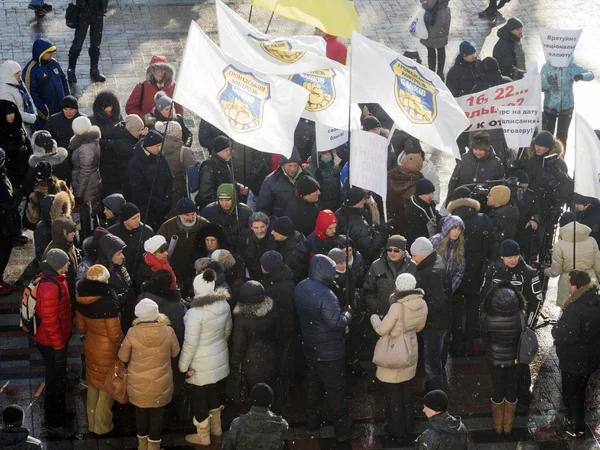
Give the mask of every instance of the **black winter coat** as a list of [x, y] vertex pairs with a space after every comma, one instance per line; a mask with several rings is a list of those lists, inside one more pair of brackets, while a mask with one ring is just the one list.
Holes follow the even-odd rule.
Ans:
[[222, 450], [281, 450], [284, 445], [284, 436], [288, 429], [288, 423], [280, 416], [274, 414], [265, 407], [252, 406], [249, 412], [241, 415], [232, 422], [229, 432], [224, 436], [224, 440], [222, 446]]
[[459, 417], [453, 417], [446, 411], [429, 418], [429, 428], [418, 437], [416, 441], [416, 450], [467, 450], [468, 446], [468, 433], [467, 429]]
[[306, 236], [310, 234], [314, 230], [317, 217], [321, 210], [317, 203], [311, 203], [296, 195], [294, 199], [288, 204], [284, 214], [284, 216], [289, 217], [294, 225], [295, 230]]
[[433, 200], [429, 205], [416, 196], [414, 194], [407, 203], [404, 215], [404, 230], [407, 241], [407, 248], [409, 248], [416, 239], [420, 237], [424, 237], [429, 238], [435, 234], [435, 232], [431, 233], [428, 230], [427, 223], [432, 221], [437, 230], [437, 225], [440, 223], [441, 217], [436, 209], [436, 205]]
[[473, 63], [468, 62], [459, 54], [456, 58], [454, 66], [450, 68], [446, 76], [446, 85], [454, 97], [460, 97], [471, 93], [481, 74], [480, 69], [481, 61], [478, 59]]
[[282, 168], [280, 167], [266, 177], [260, 189], [256, 207], [257, 210], [265, 213], [269, 216], [281, 217], [285, 215], [286, 207], [295, 199], [295, 186], [285, 174]]
[[225, 136], [226, 134], [219, 129], [208, 122], [206, 120], [202, 119], [199, 126], [198, 135], [200, 145], [212, 152], [215, 138], [219, 136]]
[[72, 119], [67, 119], [61, 111], [51, 115], [50, 120], [46, 122], [45, 129], [50, 132], [51, 136], [57, 142], [57, 146], [67, 149], [71, 139], [74, 135], [72, 128], [72, 122], [78, 117], [84, 116], [78, 110]]
[[53, 195], [46, 195], [40, 202], [40, 213], [41, 219], [36, 226], [34, 232], [34, 243], [36, 259], [40, 262], [45, 249], [52, 239], [51, 230], [52, 218], [51, 216], [52, 206], [55, 196]]
[[512, 202], [500, 207], [491, 209], [488, 213], [489, 218], [491, 219], [494, 226], [494, 242], [492, 255], [493, 259], [499, 256], [500, 247], [502, 242], [507, 239], [515, 239], [518, 224], [520, 219], [518, 207]]
[[2, 217], [0, 224], [0, 236], [4, 237], [18, 235], [21, 229], [21, 222], [18, 210], [18, 206], [21, 200], [20, 195], [14, 191], [11, 183], [8, 177], [5, 167], [0, 167], [0, 217]]
[[462, 156], [462, 160], [458, 161], [451, 176], [448, 186], [448, 194], [446, 200], [446, 206], [451, 201], [453, 192], [457, 187], [474, 183], [481, 183], [486, 181], [503, 179], [505, 174], [504, 166], [501, 161], [496, 155], [495, 151], [492, 148], [483, 158], [479, 159], [470, 151]]
[[600, 365], [600, 347], [598, 343], [600, 339], [600, 294], [596, 286], [592, 284], [580, 288], [567, 300], [563, 313], [552, 330], [552, 334], [561, 370], [571, 375], [578, 376], [589, 375], [597, 371]]
[[367, 262], [371, 262], [377, 258], [382, 249], [386, 244], [389, 232], [385, 226], [378, 229], [368, 223], [364, 216], [364, 210], [344, 205], [336, 211], [336, 216], [338, 220], [338, 233], [348, 235]]
[[0, 431], [0, 448], [7, 450], [41, 450], [43, 447], [41, 441], [33, 437], [29, 436], [29, 429], [22, 427], [6, 427]]
[[476, 295], [480, 292], [484, 265], [484, 262], [492, 259], [495, 243], [494, 226], [492, 220], [485, 214], [479, 213], [480, 205], [478, 201], [470, 198], [462, 198], [450, 202], [447, 207], [448, 213], [460, 217], [465, 224], [464, 236], [465, 238], [465, 251], [466, 269], [458, 292], [468, 295]]
[[[488, 293], [488, 297], [484, 302], [487, 308], [483, 312], [481, 327], [481, 337], [486, 343], [486, 358], [488, 363], [495, 367], [509, 367], [515, 365], [518, 357], [518, 347], [522, 329], [521, 318], [523, 313], [521, 311], [524, 307], [524, 300], [521, 294], [509, 283], [504, 282], [497, 285]], [[507, 287], [516, 292], [517, 296], [502, 295], [498, 292], [502, 287]]]
[[317, 158], [319, 158], [316, 148], [314, 144], [311, 156], [311, 163], [304, 167], [304, 172], [317, 180], [320, 185], [319, 205], [321, 209], [329, 209], [333, 211], [337, 210], [340, 206], [340, 167], [336, 165], [333, 159], [329, 163], [325, 163], [319, 159], [317, 168]]
[[154, 236], [152, 228], [142, 223], [140, 225], [137, 229], [130, 231], [120, 222], [108, 228], [108, 231], [112, 234], [120, 238], [127, 246], [122, 250], [125, 257], [125, 265], [129, 274], [135, 274], [137, 270], [137, 266], [143, 262], [143, 256], [144, 252], [143, 247], [145, 241]]
[[128, 165], [133, 156], [133, 151], [140, 139], [135, 137], [127, 130], [124, 121], [116, 124], [113, 130], [113, 138], [114, 144], [111, 151], [102, 154], [101, 159], [110, 156], [113, 170], [102, 177], [103, 187], [103, 198], [113, 193], [120, 193], [125, 197], [127, 201], [131, 201], [132, 195], [128, 174]]
[[240, 236], [249, 229], [249, 218], [253, 212], [251, 208], [241, 202], [237, 206], [237, 216], [234, 209], [229, 214], [219, 207], [218, 200], [206, 206], [201, 210], [200, 215], [212, 223], [220, 224], [228, 235], [231, 248], [237, 251], [239, 244]]
[[[295, 314], [294, 291], [296, 284], [294, 280], [292, 271], [287, 265], [283, 265], [279, 269], [266, 274], [262, 282], [265, 289], [265, 294], [274, 300], [280, 327], [279, 337], [280, 343], [288, 343], [298, 328], [297, 319]], [[281, 361], [282, 366], [285, 361]]]
[[232, 348], [230, 362], [232, 368], [241, 366], [250, 389], [257, 383], [266, 381], [278, 373], [279, 361], [279, 355], [277, 350], [278, 330], [278, 319], [274, 301], [269, 297], [265, 297], [263, 301], [257, 304], [238, 302], [233, 311], [233, 325]]
[[434, 330], [449, 330], [452, 321], [451, 282], [449, 275], [446, 272], [446, 268], [445, 264], [440, 256], [433, 252], [417, 265], [417, 271], [415, 275], [417, 283], [416, 287], [421, 289], [425, 292], [424, 299], [427, 304], [428, 310], [426, 328]]
[[154, 229], [158, 229], [165, 220], [172, 206], [173, 185], [174, 179], [165, 156], [161, 153], [157, 155], [146, 154], [142, 141], [135, 146], [133, 156], [128, 165], [128, 174], [131, 185], [133, 202], [138, 206], [143, 220]]
[[589, 235], [594, 238], [600, 246], [600, 202], [594, 200], [590, 206], [580, 213], [577, 213], [577, 221], [584, 225], [588, 226], [592, 231]]
[[[90, 118], [91, 124], [99, 127], [101, 132], [100, 142], [101, 151], [112, 150], [114, 143], [114, 129], [115, 125], [122, 121], [121, 110], [120, 103], [115, 93], [109, 90], [103, 90], [96, 97], [93, 104], [93, 114]], [[101, 163], [100, 168], [102, 177], [112, 169], [112, 160], [108, 158], [101, 158]], [[104, 108], [110, 104], [113, 107], [112, 112], [110, 117], [105, 113]]]
[[[6, 100], [0, 100], [0, 146], [5, 152], [5, 167], [14, 189], [21, 188], [29, 167], [28, 162], [29, 158], [32, 153], [31, 142], [25, 130], [21, 116], [15, 104]], [[14, 113], [15, 117], [12, 123], [7, 123], [6, 116], [10, 113]]]
[[252, 230], [247, 230], [242, 237], [240, 243], [240, 253], [246, 265], [249, 275], [252, 280], [261, 281], [264, 276], [261, 269], [260, 260], [263, 254], [270, 250], [276, 250], [277, 244], [273, 236], [269, 233], [260, 241], [256, 238]]
[[379, 258], [373, 262], [367, 273], [363, 286], [364, 292], [364, 299], [367, 305], [370, 314], [376, 314], [383, 318], [386, 315], [390, 307], [390, 297], [396, 289], [395, 282], [399, 274], [406, 273], [415, 275], [417, 270], [417, 265], [412, 261], [408, 252], [404, 252], [402, 259], [397, 263], [393, 263], [388, 260], [386, 251], [384, 250]]
[[310, 249], [308, 241], [300, 231], [295, 231], [294, 234], [285, 240], [276, 242], [277, 247], [276, 250], [281, 254], [286, 265], [289, 267], [293, 274], [293, 278], [297, 284], [299, 282], [308, 276], [309, 257]]
[[522, 46], [520, 39], [512, 34], [505, 25], [497, 31], [498, 40], [493, 49], [493, 56], [498, 62], [502, 75], [509, 77], [514, 80], [518, 80], [524, 77], [525, 72], [524, 67], [518, 68], [517, 65], [517, 46]]
[[208, 159], [202, 162], [199, 172], [199, 191], [195, 200], [196, 204], [200, 209], [217, 200], [217, 188], [222, 184], [226, 183], [230, 184], [233, 183], [233, 179], [229, 162], [222, 159], [217, 154], [213, 153]]

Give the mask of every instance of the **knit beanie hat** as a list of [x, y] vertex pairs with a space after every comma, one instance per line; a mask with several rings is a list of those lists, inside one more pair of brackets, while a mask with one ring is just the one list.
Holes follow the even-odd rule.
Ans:
[[163, 141], [163, 137], [158, 131], [154, 130], [150, 130], [143, 140], [143, 147], [148, 148], [146, 147], [151, 147], [162, 143]]
[[62, 250], [57, 248], [53, 248], [48, 251], [45, 258], [46, 259], [42, 262], [46, 262], [53, 270], [57, 272], [62, 268], [70, 261], [68, 255]]
[[345, 251], [339, 248], [333, 248], [328, 252], [327, 256], [333, 260], [336, 264], [338, 264], [346, 262], [346, 260], [347, 256]]
[[434, 411], [442, 413], [447, 411], [448, 405], [448, 400], [447, 396], [443, 391], [439, 390], [433, 390], [426, 394], [423, 399], [423, 405]]
[[413, 243], [410, 248], [411, 255], [428, 256], [434, 251], [431, 243], [428, 238], [422, 237], [418, 237]]
[[428, 194], [435, 192], [435, 188], [434, 184], [428, 179], [426, 178], [422, 178], [417, 181], [417, 182], [415, 186], [415, 195], [418, 196]]
[[540, 131], [542, 132], [538, 133], [534, 140], [534, 145], [537, 145], [543, 147], [550, 148], [553, 146], [554, 142], [554, 137], [550, 132], [546, 131]]
[[518, 182], [522, 184], [528, 184], [529, 182], [529, 177], [527, 173], [523, 170], [520, 169], [515, 171], [512, 175], [512, 177], [517, 178]]
[[96, 264], [91, 266], [88, 270], [85, 277], [89, 280], [102, 282], [107, 284], [110, 278], [110, 274], [106, 267], [100, 264]]
[[79, 109], [79, 107], [77, 98], [71, 95], [68, 95], [63, 98], [61, 105], [62, 110], [63, 109], [67, 108], [72, 109]]
[[226, 136], [223, 135], [216, 137], [213, 142], [212, 152], [217, 153], [223, 150], [231, 147], [231, 143], [229, 138]]
[[94, 230], [93, 235], [93, 246], [94, 248], [98, 248], [100, 240], [106, 235], [111, 234], [108, 230], [103, 227], [98, 227]]
[[568, 211], [567, 210], [560, 218], [559, 222], [559, 226], [562, 227], [575, 221], [576, 221], [576, 217], [575, 216], [572, 212]]
[[211, 255], [211, 260], [221, 263], [226, 271], [230, 270], [236, 263], [235, 259], [231, 253], [227, 250], [223, 249], [216, 249]]
[[144, 298], [136, 305], [135, 310], [135, 316], [143, 322], [151, 322], [155, 321], [158, 317], [159, 313], [158, 305], [152, 299]]
[[361, 201], [366, 198], [366, 194], [362, 188], [356, 187], [351, 187], [348, 191], [345, 202], [346, 206], [353, 206], [357, 204]]
[[489, 133], [485, 132], [480, 132], [475, 134], [471, 142], [471, 149], [478, 149], [483, 150], [487, 153], [489, 153], [492, 147], [491, 144], [491, 137]]
[[34, 133], [32, 137], [35, 145], [36, 146], [43, 149], [45, 153], [45, 155], [49, 156], [57, 152], [56, 144], [51, 135], [48, 131], [44, 130], [39, 130]]
[[8, 427], [19, 427], [23, 424], [24, 418], [24, 412], [23, 408], [15, 404], [11, 404], [3, 409], [2, 414], [3, 424]]
[[47, 161], [41, 161], [36, 164], [34, 169], [35, 173], [36, 180], [48, 181], [47, 180], [51, 179], [53, 170], [51, 164]]
[[272, 226], [272, 230], [286, 237], [290, 237], [294, 235], [295, 230], [294, 225], [291, 219], [287, 216], [283, 216], [278, 218], [273, 222]]
[[176, 208], [178, 215], [188, 214], [194, 212], [196, 212], [196, 206], [193, 200], [189, 199], [191, 198], [184, 197], [179, 200], [176, 205]]
[[468, 187], [464, 186], [460, 186], [454, 190], [452, 196], [452, 200], [456, 200], [464, 198], [470, 198], [471, 194], [470, 190]]
[[389, 235], [387, 242], [387, 247], [394, 247], [398, 248], [402, 250], [406, 250], [407, 241], [406, 238], [398, 234], [390, 236]]
[[149, 253], [154, 253], [158, 250], [159, 250], [161, 246], [167, 243], [167, 242], [164, 236], [160, 235], [155, 235], [149, 239], [144, 242], [144, 250]]
[[75, 135], [83, 135], [91, 129], [92, 125], [88, 118], [84, 116], [81, 116], [74, 119], [72, 123], [72, 129]]
[[500, 256], [507, 257], [520, 255], [520, 248], [517, 242], [513, 240], [507, 239], [502, 242], [500, 248]]
[[297, 193], [301, 196], [305, 196], [314, 193], [320, 189], [320, 184], [313, 178], [307, 175], [302, 175], [298, 180], [296, 184]]
[[193, 285], [194, 291], [196, 296], [201, 297], [207, 296], [213, 293], [215, 289], [216, 273], [213, 269], [205, 269], [203, 272], [194, 278]]
[[501, 206], [508, 204], [511, 198], [511, 192], [509, 187], [502, 185], [497, 185], [491, 189], [489, 194], [493, 198], [494, 202]]
[[517, 18], [515, 17], [511, 17], [513, 18], [509, 18], [506, 24], [506, 28], [508, 31], [512, 31], [518, 29], [523, 28], [524, 24]]
[[377, 117], [373, 116], [369, 116], [365, 118], [364, 118], [362, 123], [364, 132], [365, 131], [367, 131], [378, 128], [381, 128], [381, 123], [379, 119]]
[[217, 189], [217, 199], [222, 198], [235, 199], [235, 188], [233, 184], [229, 183], [224, 183], [220, 185], [219, 185]]
[[136, 131], [144, 129], [145, 126], [143, 121], [142, 120], [138, 115], [134, 114], [130, 114], [126, 116], [124, 120], [125, 124], [125, 128], [130, 132]]
[[415, 277], [411, 274], [407, 273], [401, 273], [396, 279], [395, 284], [397, 291], [408, 291], [412, 290], [416, 288], [416, 281]]
[[123, 222], [128, 220], [137, 214], [141, 213], [139, 209], [134, 203], [128, 202], [121, 208], [120, 220]]
[[180, 124], [174, 120], [169, 121], [160, 121], [156, 122], [155, 127], [156, 130], [164, 136], [166, 132], [166, 136], [177, 139], [181, 139], [182, 135], [182, 128]]
[[249, 280], [243, 284], [240, 290], [240, 302], [248, 304], [255, 304], [260, 303], [264, 301], [265, 295], [265, 290], [263, 286], [259, 281]]
[[476, 48], [470, 42], [465, 40], [466, 41], [462, 41], [459, 47], [459, 52], [460, 56], [465, 57], [473, 54], [476, 53]]
[[273, 402], [273, 392], [270, 386], [265, 383], [258, 383], [251, 389], [250, 397], [254, 406], [267, 408], [270, 407]]
[[481, 71], [484, 73], [499, 73], [500, 69], [499, 70], [499, 65], [497, 61], [494, 57], [487, 57], [482, 60], [481, 65]]
[[156, 107], [159, 112], [169, 106], [173, 103], [172, 99], [163, 91], [159, 91], [155, 94], [154, 98], [156, 105]]
[[269, 250], [262, 255], [260, 259], [260, 264], [267, 272], [271, 272], [281, 267], [284, 263], [282, 255], [278, 252], [274, 250]]

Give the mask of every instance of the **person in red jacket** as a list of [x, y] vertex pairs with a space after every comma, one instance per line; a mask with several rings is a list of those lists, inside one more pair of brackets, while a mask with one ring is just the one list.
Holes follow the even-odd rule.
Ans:
[[[155, 96], [158, 91], [164, 91], [168, 97], [172, 98], [174, 93], [176, 84], [175, 79], [175, 70], [168, 62], [166, 57], [162, 56], [153, 56], [147, 69], [146, 74], [146, 80], [142, 81], [135, 86], [126, 103], [125, 109], [127, 114], [137, 114], [143, 121], [145, 115], [151, 113], [155, 105]], [[175, 111], [183, 116], [183, 107], [175, 103]]]
[[47, 253], [45, 258], [40, 265], [41, 275], [37, 290], [36, 316], [39, 322], [37, 334], [32, 337], [38, 348], [44, 361], [45, 371], [45, 397], [44, 404], [46, 425], [48, 432], [63, 438], [69, 438], [74, 436], [73, 429], [65, 425], [66, 391], [67, 361], [67, 348], [72, 329], [72, 310], [66, 276], [70, 263], [69, 256], [61, 249], [51, 249]]
[[315, 35], [323, 37], [326, 42], [326, 54], [327, 58], [331, 59], [341, 64], [346, 65], [347, 59], [347, 54], [348, 50], [346, 45], [342, 40], [335, 36], [326, 33], [315, 27]]

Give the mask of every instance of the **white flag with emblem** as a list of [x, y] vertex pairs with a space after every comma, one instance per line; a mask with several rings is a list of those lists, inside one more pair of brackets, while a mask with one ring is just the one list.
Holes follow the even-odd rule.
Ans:
[[189, 109], [224, 132], [235, 141], [264, 152], [281, 154], [290, 157], [294, 143], [294, 132], [309, 95], [306, 90], [279, 77], [255, 72], [225, 54], [206, 36], [197, 23], [191, 22], [183, 58], [178, 75], [176, 88], [173, 100]]
[[352, 38], [351, 55], [351, 72], [352, 80], [351, 99], [352, 103], [379, 103], [400, 129], [435, 148], [451, 153], [455, 152], [457, 136], [469, 126], [469, 121], [446, 86], [436, 73], [413, 61], [399, 54], [382, 44], [368, 39], [355, 31]]
[[271, 37], [259, 31], [236, 13], [219, 0], [216, 0], [217, 17], [220, 46], [224, 52], [246, 65], [263, 73], [280, 75], [284, 75], [326, 69], [332, 67], [335, 62], [326, 58], [326, 50], [325, 41], [321, 36]]
[[586, 120], [577, 113], [575, 115], [575, 158], [574, 181], [574, 191], [579, 194], [588, 197], [600, 199], [600, 141], [595, 132]]

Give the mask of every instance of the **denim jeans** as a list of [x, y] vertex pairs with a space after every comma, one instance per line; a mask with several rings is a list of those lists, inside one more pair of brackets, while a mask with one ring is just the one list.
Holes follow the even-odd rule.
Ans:
[[424, 347], [424, 362], [427, 380], [426, 383], [426, 391], [429, 391], [439, 389], [443, 389], [442, 360], [442, 355], [444, 340], [447, 330], [433, 330], [425, 328], [422, 332]]

